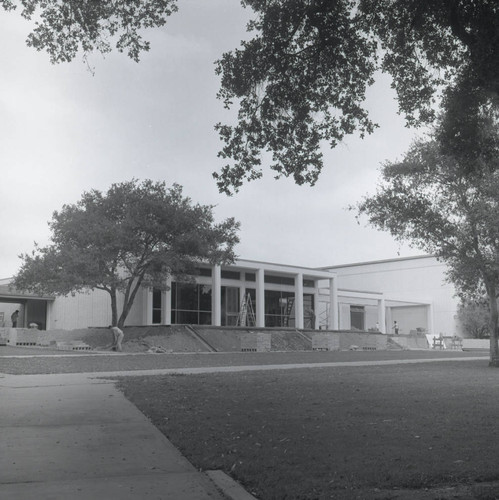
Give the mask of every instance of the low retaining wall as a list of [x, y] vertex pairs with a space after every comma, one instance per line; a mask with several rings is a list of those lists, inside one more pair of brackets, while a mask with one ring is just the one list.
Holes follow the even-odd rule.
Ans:
[[[55, 343], [57, 337], [53, 335], [51, 331], [41, 330], [33, 328], [0, 328], [0, 344], [14, 346], [48, 346]], [[71, 335], [67, 331], [65, 335], [68, 340], [72, 340]]]
[[489, 350], [490, 348], [490, 340], [488, 339], [463, 339], [462, 342], [462, 349], [465, 350]]
[[11, 329], [2, 327], [1, 329], [0, 327], [0, 345], [8, 345], [9, 343], [10, 337], [9, 330]]
[[271, 334], [269, 333], [259, 332], [255, 333], [251, 332], [249, 333], [245, 333], [241, 335], [241, 351], [246, 352], [269, 352], [271, 349]]
[[[169, 352], [203, 352], [208, 350], [201, 341], [193, 336], [189, 329], [195, 329], [197, 335], [217, 352], [253, 351], [257, 352], [274, 351], [316, 351], [418, 349], [429, 348], [425, 336], [388, 335], [374, 332], [307, 330], [251, 329], [223, 327], [207, 327], [176, 325], [169, 327], [124, 327], [124, 351], [134, 352], [145, 351], [151, 347], [160, 347]], [[57, 342], [75, 344], [78, 340], [95, 349], [110, 345], [113, 341], [111, 332], [105, 328], [92, 328], [69, 331], [57, 330], [44, 330], [17, 328], [0, 328], [0, 345], [3, 339], [4, 345], [45, 346], [56, 347]], [[466, 338], [463, 348], [488, 349], [488, 340], [479, 340], [469, 339], [474, 345], [466, 344]]]
[[392, 335], [391, 340], [400, 346], [404, 349], [427, 349], [431, 348], [427, 339], [425, 335]]
[[320, 332], [312, 334], [312, 350], [325, 350], [329, 351], [336, 350], [349, 350], [353, 349], [366, 350], [387, 350], [388, 339], [386, 335], [375, 333], [351, 332]]

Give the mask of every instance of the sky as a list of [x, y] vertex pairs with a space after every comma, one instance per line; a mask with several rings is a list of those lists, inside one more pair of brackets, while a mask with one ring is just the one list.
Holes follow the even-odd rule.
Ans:
[[240, 240], [235, 252], [241, 258], [309, 267], [316, 267], [420, 255], [420, 251], [394, 241], [390, 235], [358, 223], [348, 207], [376, 189], [381, 163], [400, 159], [411, 143], [422, 132], [406, 128], [402, 117], [397, 114], [397, 104], [388, 77], [381, 75], [368, 93], [366, 104], [373, 119], [381, 125], [374, 134], [362, 140], [356, 136], [350, 136], [334, 150], [324, 148], [325, 167], [316, 186], [296, 186], [291, 179], [274, 180], [273, 172], [264, 168], [263, 179], [246, 184], [231, 198], [218, 192], [212, 173], [221, 169], [223, 161], [216, 156], [222, 145], [214, 128], [216, 122], [230, 122], [234, 114], [223, 109], [223, 103], [215, 98], [220, 83], [213, 64], [224, 52], [236, 48], [247, 35], [245, 27], [251, 13], [232, 0], [182, 0], [178, 14], [174, 14], [164, 28], [146, 31], [145, 36], [151, 43], [151, 50], [136, 63], [117, 51], [105, 56], [94, 54], [90, 56], [91, 72], [80, 56], [69, 64], [51, 65], [47, 54], [27, 47], [25, 41], [31, 25], [17, 14], [0, 12], [0, 137], [0, 279], [14, 275], [21, 265], [20, 254], [31, 252], [36, 241], [41, 247], [49, 243], [50, 233], [48, 225], [54, 211], [79, 200], [83, 192], [93, 189], [105, 191], [113, 184], [136, 178], [182, 184], [185, 194], [195, 202], [213, 205], [217, 222], [232, 216], [241, 223]]

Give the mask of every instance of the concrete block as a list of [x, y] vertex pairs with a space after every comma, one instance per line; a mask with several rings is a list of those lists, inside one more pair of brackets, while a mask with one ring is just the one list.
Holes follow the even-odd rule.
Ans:
[[241, 351], [250, 352], [269, 352], [271, 349], [271, 334], [263, 332], [249, 332], [241, 335]]
[[8, 344], [9, 340], [9, 336], [8, 329], [6, 328], [0, 328], [0, 345], [6, 346]]
[[90, 346], [81, 341], [70, 341], [68, 342], [56, 342], [56, 349], [59, 350], [70, 351], [74, 351], [91, 350]]
[[312, 350], [321, 351], [335, 351], [340, 350], [340, 343], [339, 334], [333, 333], [324, 333], [318, 332], [312, 334]]

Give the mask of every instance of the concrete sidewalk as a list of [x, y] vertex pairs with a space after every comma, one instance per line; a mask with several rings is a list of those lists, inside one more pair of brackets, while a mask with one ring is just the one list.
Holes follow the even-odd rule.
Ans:
[[[216, 500], [227, 498], [204, 473], [197, 471], [147, 418], [116, 389], [113, 383], [82, 374], [78, 376], [54, 375], [18, 376], [7, 375], [0, 378], [0, 498], [8, 500], [59, 500], [86, 499], [125, 500], [129, 499]], [[228, 488], [235, 487], [235, 498], [253, 498], [243, 490], [238, 497], [237, 484], [231, 485], [229, 480]]]

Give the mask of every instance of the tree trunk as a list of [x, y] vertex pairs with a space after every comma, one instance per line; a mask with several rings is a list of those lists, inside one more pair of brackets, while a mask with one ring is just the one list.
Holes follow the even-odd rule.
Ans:
[[134, 287], [130, 286], [132, 292], [126, 294], [127, 300], [125, 297], [125, 302], [123, 306], [122, 312], [117, 323], [118, 328], [123, 328], [126, 319], [131, 309], [135, 299], [137, 292], [140, 288], [141, 284], [143, 280], [143, 275], [138, 277], [133, 286]]
[[118, 326], [118, 322], [117, 301], [117, 293], [116, 288], [112, 287], [110, 292], [111, 300], [112, 321], [111, 326]]
[[498, 308], [496, 295], [495, 291], [495, 287], [491, 286], [487, 287], [489, 301], [490, 313], [489, 323], [490, 341], [490, 359], [489, 366], [495, 367], [499, 367], [499, 358], [498, 335]]

